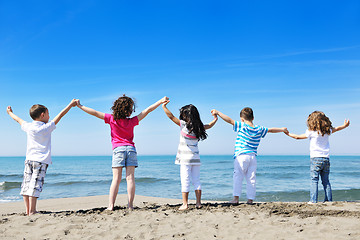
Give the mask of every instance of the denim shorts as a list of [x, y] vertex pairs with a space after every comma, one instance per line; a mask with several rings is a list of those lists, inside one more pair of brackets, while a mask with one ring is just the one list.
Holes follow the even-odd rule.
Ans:
[[137, 154], [135, 147], [131, 146], [120, 146], [113, 149], [112, 166], [113, 167], [124, 167], [133, 166], [138, 167]]

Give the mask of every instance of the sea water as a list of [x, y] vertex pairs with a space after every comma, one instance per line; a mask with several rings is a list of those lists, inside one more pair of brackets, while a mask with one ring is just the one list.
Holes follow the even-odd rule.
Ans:
[[[48, 168], [43, 191], [39, 199], [78, 197], [100, 195], [107, 195], [112, 179], [111, 156], [69, 156], [63, 157], [56, 156], [52, 157], [53, 163]], [[310, 175], [310, 160], [308, 156], [257, 156], [257, 170], [256, 201], [300, 201], [305, 202], [309, 201]], [[174, 164], [175, 156], [138, 156], [139, 167], [135, 170], [136, 188], [136, 194], [146, 196], [181, 199], [179, 166]], [[202, 199], [209, 200], [226, 201], [232, 199], [232, 188], [233, 160], [232, 156], [201, 155], [201, 164]], [[330, 182], [333, 187], [333, 201], [360, 201], [360, 156], [332, 156], [330, 160], [331, 164]], [[0, 202], [19, 201], [23, 198], [19, 195], [24, 166], [24, 157], [0, 157]], [[126, 194], [125, 168], [123, 174], [123, 180], [120, 185], [119, 194]], [[244, 179], [243, 193], [240, 199], [246, 201], [246, 188]], [[323, 199], [322, 185], [319, 181], [319, 201]], [[194, 199], [194, 192], [191, 190], [189, 198]]]

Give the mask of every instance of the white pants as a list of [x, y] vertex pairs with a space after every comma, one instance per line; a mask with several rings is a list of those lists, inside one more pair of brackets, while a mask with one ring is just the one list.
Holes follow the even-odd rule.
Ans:
[[245, 178], [247, 182], [246, 186], [247, 190], [247, 199], [251, 199], [253, 200], [255, 199], [256, 191], [256, 174], [257, 162], [256, 155], [252, 154], [240, 154], [242, 155], [238, 155], [234, 161], [233, 187], [233, 196], [241, 196], [243, 178], [246, 177]]
[[180, 167], [181, 187], [181, 192], [189, 192], [190, 190], [190, 181], [191, 181], [196, 191], [197, 190], [201, 190], [200, 175], [200, 165], [187, 165], [181, 164]]

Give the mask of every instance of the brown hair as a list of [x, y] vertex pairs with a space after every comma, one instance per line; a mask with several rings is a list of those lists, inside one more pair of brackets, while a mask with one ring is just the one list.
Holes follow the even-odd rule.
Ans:
[[38, 119], [41, 115], [41, 114], [46, 112], [47, 110], [48, 109], [44, 106], [39, 104], [37, 104], [33, 105], [30, 109], [30, 115], [33, 120], [34, 120]]
[[254, 119], [253, 110], [251, 108], [247, 107], [246, 107], [242, 109], [240, 113], [240, 117], [243, 118], [248, 121], [252, 121]]
[[330, 120], [323, 112], [319, 111], [314, 111], [308, 116], [307, 123], [309, 130], [318, 132], [320, 134], [323, 136], [326, 134], [330, 135], [333, 128], [332, 123]]
[[114, 103], [111, 109], [113, 112], [113, 116], [115, 120], [120, 119], [124, 119], [128, 117], [133, 113], [131, 112], [135, 112], [135, 104], [132, 98], [125, 96], [125, 93], [123, 96], [114, 101]]

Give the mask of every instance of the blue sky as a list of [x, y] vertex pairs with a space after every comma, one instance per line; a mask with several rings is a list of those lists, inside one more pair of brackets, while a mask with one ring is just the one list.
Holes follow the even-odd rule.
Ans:
[[[0, 118], [0, 155], [24, 155], [26, 148], [26, 136], [17, 123], [6, 114], [6, 107], [11, 104], [15, 114], [30, 122], [28, 111], [32, 104], [39, 103], [46, 105], [52, 118], [73, 98], [79, 98], [83, 104], [103, 112], [109, 112], [113, 101], [124, 93], [136, 99], [137, 107], [136, 114], [165, 95], [170, 98], [169, 109], [176, 115], [182, 106], [191, 103], [198, 107], [204, 123], [211, 121], [210, 109], [216, 108], [238, 121], [241, 108], [248, 106], [253, 108], [255, 115], [254, 123], [270, 127], [287, 127], [293, 133], [303, 133], [306, 129], [306, 117], [314, 110], [324, 111], [336, 126], [343, 124], [344, 118], [350, 118], [351, 124], [349, 128], [333, 135], [331, 139], [331, 154], [360, 154], [358, 141], [360, 112], [360, 1], [139, 1], [0, 1]], [[53, 155], [111, 155], [109, 126], [75, 107], [62, 119], [53, 135], [52, 144]], [[165, 115], [160, 107], [143, 120], [135, 131], [135, 142], [139, 154], [176, 154], [179, 130]], [[235, 135], [231, 126], [220, 120], [209, 132], [209, 138], [200, 144], [201, 154], [233, 154]], [[259, 154], [309, 154], [308, 140], [296, 141], [282, 134], [269, 134], [262, 142], [259, 148]]]

